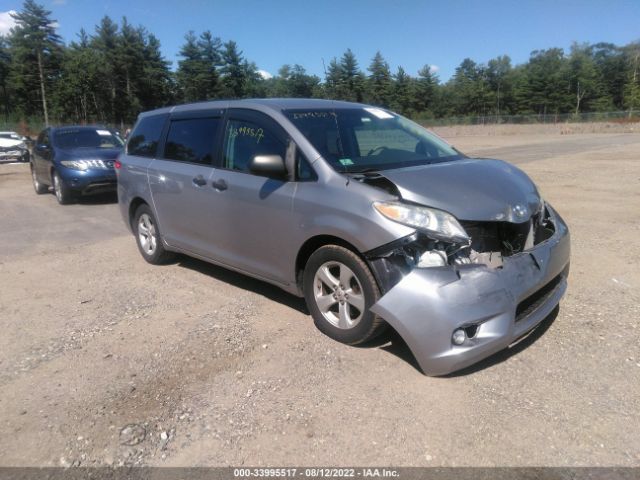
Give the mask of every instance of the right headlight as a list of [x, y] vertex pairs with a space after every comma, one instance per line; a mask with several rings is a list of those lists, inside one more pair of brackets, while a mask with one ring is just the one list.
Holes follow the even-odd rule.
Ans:
[[459, 243], [469, 243], [470, 239], [463, 228], [454, 216], [444, 211], [432, 208], [404, 203], [395, 201], [389, 202], [374, 202], [373, 205], [376, 210], [387, 218], [396, 222], [418, 229], [434, 239]]

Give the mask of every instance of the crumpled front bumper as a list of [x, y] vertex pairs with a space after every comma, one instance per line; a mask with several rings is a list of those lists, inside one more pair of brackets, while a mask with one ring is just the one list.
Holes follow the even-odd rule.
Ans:
[[[556, 230], [553, 236], [530, 250], [504, 259], [503, 268], [492, 268], [482, 265], [470, 265], [461, 267], [415, 268], [381, 298], [370, 310], [383, 318], [400, 334], [411, 350], [424, 373], [428, 375], [443, 375], [464, 368], [505, 348], [534, 328], [554, 310], [566, 290], [570, 256], [570, 238], [567, 226], [556, 212], [549, 208]], [[476, 334], [459, 346], [452, 344], [452, 335], [455, 329], [477, 326]]]

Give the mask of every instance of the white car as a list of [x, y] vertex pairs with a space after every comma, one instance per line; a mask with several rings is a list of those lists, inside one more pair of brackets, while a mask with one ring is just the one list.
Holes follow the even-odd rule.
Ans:
[[16, 133], [16, 132], [5, 131], [0, 133], [0, 161], [16, 161], [29, 162], [29, 151], [26, 138]]

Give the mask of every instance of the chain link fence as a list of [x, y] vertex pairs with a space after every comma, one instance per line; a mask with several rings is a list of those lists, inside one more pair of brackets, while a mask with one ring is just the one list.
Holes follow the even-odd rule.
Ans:
[[614, 112], [590, 112], [586, 113], [546, 114], [501, 115], [471, 116], [467, 116], [449, 117], [437, 119], [426, 119], [419, 118], [420, 122], [432, 126], [475, 125], [528, 124], [548, 124], [571, 123], [607, 122], [620, 123], [631, 123], [640, 122], [640, 112], [618, 111]]

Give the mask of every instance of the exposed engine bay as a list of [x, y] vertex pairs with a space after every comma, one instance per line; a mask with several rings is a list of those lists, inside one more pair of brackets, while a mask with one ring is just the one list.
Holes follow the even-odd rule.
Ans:
[[[417, 231], [413, 234], [367, 252], [366, 256], [384, 293], [395, 285], [407, 274], [415, 268], [440, 268], [461, 267], [467, 265], [485, 265], [492, 268], [502, 268], [504, 259], [511, 256], [528, 250], [553, 236], [555, 228], [549, 212], [542, 201], [539, 209], [526, 220], [520, 223], [504, 221], [467, 221], [459, 218], [459, 222], [470, 239], [465, 243], [453, 243], [432, 238], [426, 233]], [[389, 193], [402, 197], [394, 183], [379, 173], [354, 176], [355, 180], [383, 189]]]

